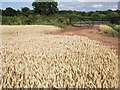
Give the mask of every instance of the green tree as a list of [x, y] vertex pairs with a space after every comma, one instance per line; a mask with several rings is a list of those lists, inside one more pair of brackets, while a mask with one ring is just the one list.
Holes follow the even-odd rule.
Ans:
[[118, 22], [120, 19], [120, 15], [116, 12], [111, 12], [106, 15], [106, 19], [108, 20], [113, 24], [118, 24]]
[[3, 12], [3, 16], [16, 16], [17, 15], [17, 11], [13, 9], [10, 7], [6, 8]]
[[28, 7], [25, 7], [21, 8], [21, 11], [23, 15], [27, 17], [31, 14], [33, 13], [32, 10], [31, 11]]
[[102, 20], [105, 19], [105, 15], [103, 14], [101, 14], [100, 17]]
[[0, 8], [0, 15], [2, 15], [2, 10]]
[[36, 0], [36, 1], [32, 3], [33, 9], [34, 7], [34, 12], [37, 13], [45, 15], [49, 15], [54, 14], [58, 12], [58, 7], [57, 9], [58, 3], [53, 0]]
[[99, 12], [94, 12], [93, 14], [92, 12], [91, 18], [94, 20], [99, 20], [100, 19], [100, 15]]

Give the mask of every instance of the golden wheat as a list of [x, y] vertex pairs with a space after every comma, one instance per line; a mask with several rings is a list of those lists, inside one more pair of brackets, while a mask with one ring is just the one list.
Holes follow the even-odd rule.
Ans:
[[[118, 86], [118, 57], [115, 53], [115, 52], [108, 48], [109, 47], [102, 46], [99, 42], [91, 40], [89, 38], [81, 36], [66, 36], [54, 35], [45, 35], [37, 33], [32, 33], [32, 31], [28, 34], [23, 34], [24, 30], [20, 30], [19, 35], [9, 35], [3, 34], [3, 38], [2, 43], [3, 41], [2, 53], [3, 57], [2, 62], [2, 68], [3, 72], [2, 79], [2, 87], [5, 88], [18, 88], [22, 87], [27, 88], [43, 88], [41, 87], [48, 88], [54, 87], [57, 88], [67, 88], [65, 87], [74, 88], [117, 88]], [[24, 32], [27, 33], [31, 31], [27, 30]]]

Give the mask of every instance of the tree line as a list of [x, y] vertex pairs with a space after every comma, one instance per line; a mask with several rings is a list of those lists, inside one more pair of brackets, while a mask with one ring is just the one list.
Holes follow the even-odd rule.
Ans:
[[120, 11], [118, 10], [114, 11], [110, 10], [104, 11], [95, 11], [87, 12], [79, 11], [63, 10], [59, 10], [57, 6], [58, 6], [58, 3], [53, 0], [48, 0], [45, 2], [40, 1], [42, 0], [36, 0], [36, 1], [32, 3], [33, 9], [34, 10], [32, 10], [27, 7], [22, 7], [21, 10], [16, 10], [10, 7], [6, 8], [5, 10], [1, 10], [2, 12], [2, 16], [9, 16], [13, 17], [18, 16], [22, 16], [29, 17], [29, 15], [39, 15], [50, 16], [56, 14], [65, 15], [65, 14], [70, 18], [80, 18], [87, 19], [85, 18], [92, 20], [108, 20], [113, 24], [118, 24], [120, 19]]

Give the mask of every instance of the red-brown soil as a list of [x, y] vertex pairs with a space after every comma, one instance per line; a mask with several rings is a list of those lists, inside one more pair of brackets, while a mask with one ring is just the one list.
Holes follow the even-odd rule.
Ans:
[[119, 54], [120, 52], [119, 47], [120, 45], [119, 40], [120, 42], [120, 38], [110, 36], [104, 35], [99, 33], [97, 29], [97, 26], [93, 26], [95, 27], [69, 27], [56, 32], [53, 34], [66, 35], [77, 35], [89, 37], [90, 39], [98, 41], [102, 43], [103, 45], [110, 46], [110, 48], [116, 50], [117, 54]]

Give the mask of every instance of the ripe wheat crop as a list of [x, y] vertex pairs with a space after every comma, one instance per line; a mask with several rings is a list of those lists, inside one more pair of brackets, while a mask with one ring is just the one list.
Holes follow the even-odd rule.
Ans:
[[[43, 88], [41, 87], [48, 88], [54, 87], [57, 88], [68, 88], [66, 87], [73, 88], [117, 88], [118, 86], [118, 57], [113, 50], [112, 50], [105, 46], [102, 46], [99, 42], [91, 40], [89, 38], [81, 36], [71, 36], [63, 35], [65, 36], [55, 35], [46, 35], [38, 33], [33, 33], [36, 31], [26, 30], [21, 30], [18, 35], [14, 34], [16, 35], [11, 34], [7, 35], [4, 33], [2, 33], [2, 38], [3, 36], [2, 43], [3, 47], [1, 48], [2, 52], [2, 83], [2, 87], [5, 88], [18, 88], [22, 87], [27, 88]], [[29, 34], [27, 33], [30, 32]]]

